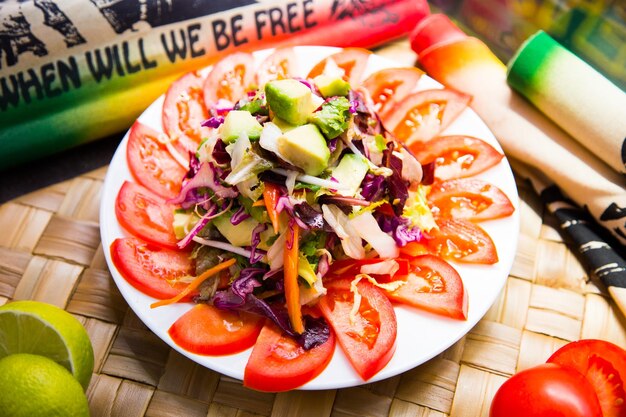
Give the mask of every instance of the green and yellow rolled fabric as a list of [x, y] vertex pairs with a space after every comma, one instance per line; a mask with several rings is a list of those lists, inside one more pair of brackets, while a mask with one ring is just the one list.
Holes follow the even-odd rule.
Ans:
[[541, 30], [527, 40], [508, 64], [508, 83], [575, 139], [619, 173], [626, 174], [626, 93], [585, 62], [563, 47], [546, 33]]

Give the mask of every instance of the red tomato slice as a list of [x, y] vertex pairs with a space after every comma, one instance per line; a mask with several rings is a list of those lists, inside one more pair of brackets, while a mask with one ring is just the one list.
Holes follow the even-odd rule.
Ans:
[[593, 388], [583, 375], [571, 369], [552, 364], [544, 364], [527, 369], [516, 374], [506, 381], [499, 389], [493, 399], [489, 417], [603, 417], [602, 412]]
[[449, 260], [467, 263], [490, 264], [495, 264], [498, 260], [497, 252], [494, 244], [490, 236], [481, 228], [475, 224], [467, 220], [459, 219], [438, 219], [437, 223], [439, 227], [438, 231], [433, 230], [427, 244], [432, 253]]
[[[120, 274], [134, 287], [145, 294], [158, 299], [168, 299], [178, 295], [188, 284], [177, 280], [185, 277], [194, 275], [193, 265], [187, 252], [181, 252], [154, 246], [138, 238], [118, 238], [112, 243], [110, 248], [112, 260]], [[194, 292], [181, 301], [188, 301], [198, 293]]]
[[351, 279], [344, 278], [331, 281], [327, 286], [327, 293], [319, 302], [319, 306], [323, 315], [333, 329], [338, 339], [340, 345], [356, 371], [364, 380], [368, 380], [383, 368], [389, 361], [395, 351], [395, 343], [397, 332], [397, 323], [394, 309], [391, 303], [383, 291], [366, 281], [360, 281], [357, 286], [359, 292], [362, 297], [357, 313], [353, 322], [349, 316], [354, 305], [354, 294], [350, 291]]
[[219, 309], [211, 305], [203, 304], [197, 304], [172, 324], [168, 332], [174, 342], [187, 351], [202, 355], [226, 355], [238, 353], [253, 346], [263, 326], [264, 321], [263, 317], [243, 312], [235, 312]]
[[587, 339], [566, 344], [558, 350], [548, 359], [548, 363], [554, 363], [564, 367], [573, 369], [584, 375], [594, 388], [599, 400], [604, 417], [626, 417], [626, 393], [624, 387], [624, 381], [626, 381], [626, 352], [618, 346], [604, 340]]
[[201, 123], [208, 118], [208, 112], [204, 101], [202, 88], [203, 78], [196, 72], [189, 72], [171, 84], [166, 93], [162, 113], [162, 121], [164, 130], [171, 139], [177, 139], [172, 143], [184, 158], [188, 158], [188, 152], [195, 152], [202, 139], [210, 133], [209, 128], [201, 127]]
[[221, 99], [226, 100], [234, 104], [245, 96], [246, 91], [254, 84], [255, 79], [255, 75], [253, 71], [254, 63], [254, 59], [251, 54], [242, 52], [236, 52], [223, 58], [215, 64], [206, 79], [203, 86], [205, 103], [209, 106], [215, 105]]
[[405, 281], [406, 283], [393, 292], [387, 292], [391, 300], [417, 307], [435, 313], [463, 320], [467, 319], [468, 299], [461, 277], [452, 266], [441, 258], [431, 255], [423, 255], [410, 260], [410, 271]]
[[443, 136], [432, 139], [426, 142], [415, 142], [410, 148], [420, 163], [425, 164], [435, 161], [435, 178], [442, 180], [459, 178], [472, 176], [484, 171], [498, 164], [504, 156], [484, 140], [474, 137], [457, 135], [455, 136]]
[[256, 73], [257, 83], [260, 87], [264, 86], [267, 82], [278, 79], [283, 79], [293, 77], [297, 74], [297, 64], [298, 60], [293, 49], [294, 48], [278, 48], [262, 61]]
[[423, 90], [409, 95], [388, 112], [382, 120], [384, 125], [399, 140], [409, 145], [417, 141], [427, 141], [438, 135], [452, 123], [468, 106], [472, 96], [449, 89], [432, 89], [430, 90]]
[[339, 52], [333, 54], [316, 64], [310, 71], [307, 78], [313, 78], [323, 73], [328, 60], [331, 59], [336, 63], [338, 67], [344, 70], [344, 79], [353, 87], [358, 86], [360, 83], [371, 52], [365, 49], [357, 48], [345, 48]]
[[463, 178], [434, 183], [427, 197], [434, 215], [448, 218], [465, 219], [476, 222], [510, 216], [514, 212], [514, 208], [510, 200], [498, 187], [480, 179], [472, 178]]
[[306, 351], [292, 338], [286, 335], [272, 322], [267, 321], [260, 334], [249, 358], [244, 373], [244, 386], [260, 391], [277, 392], [295, 389], [317, 377], [326, 367], [332, 358], [335, 347], [335, 337], [332, 331], [327, 341], [323, 344]]
[[150, 243], [177, 250], [177, 241], [173, 228], [173, 214], [175, 207], [167, 203], [165, 199], [157, 195], [141, 185], [126, 181], [122, 186], [117, 196], [115, 210], [117, 219], [122, 226], [136, 236]]
[[407, 67], [405, 68], [393, 68], [380, 70], [372, 74], [364, 81], [362, 85], [369, 93], [374, 103], [374, 107], [378, 114], [382, 117], [397, 103], [402, 101], [415, 87], [424, 72], [414, 67]]
[[130, 130], [127, 148], [127, 160], [130, 170], [137, 181], [144, 186], [159, 195], [167, 199], [174, 198], [179, 194], [182, 180], [187, 171], [179, 164], [158, 140], [159, 133], [136, 120]]

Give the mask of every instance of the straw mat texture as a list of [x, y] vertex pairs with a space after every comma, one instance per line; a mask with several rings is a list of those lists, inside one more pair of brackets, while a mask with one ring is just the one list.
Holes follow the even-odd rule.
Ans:
[[58, 305], [78, 317], [87, 329], [95, 350], [96, 364], [88, 395], [93, 416], [231, 416], [235, 417], [260, 416], [284, 417], [291, 416], [420, 416], [487, 416], [491, 399], [502, 382], [514, 372], [544, 361], [557, 348], [569, 341], [584, 338], [602, 338], [626, 348], [626, 322], [604, 291], [588, 278], [576, 259], [561, 240], [551, 218], [544, 216], [537, 198], [526, 184], [519, 182], [521, 227], [516, 258], [507, 284], [498, 300], [476, 327], [456, 344], [426, 364], [393, 378], [355, 388], [314, 392], [295, 392], [276, 394], [259, 393], [246, 389], [237, 381], [197, 365], [171, 349], [147, 329], [128, 307], [111, 278], [104, 259], [98, 228], [98, 207], [106, 167], [10, 201], [0, 207], [0, 304], [15, 299], [33, 299]]

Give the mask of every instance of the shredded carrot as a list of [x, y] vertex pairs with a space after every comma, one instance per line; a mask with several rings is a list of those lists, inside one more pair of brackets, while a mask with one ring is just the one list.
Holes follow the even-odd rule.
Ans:
[[272, 223], [274, 231], [277, 235], [279, 232], [279, 214], [276, 210], [276, 206], [280, 195], [280, 191], [279, 187], [273, 184], [266, 182], [264, 186], [263, 196], [268, 215]]
[[221, 271], [230, 267], [235, 263], [235, 259], [231, 258], [207, 270], [201, 274], [197, 277], [191, 282], [178, 294], [170, 299], [160, 300], [151, 304], [149, 307], [154, 308], [171, 304], [175, 303], [179, 301], [196, 289], [207, 279], [213, 275]]
[[[291, 239], [287, 238], [285, 242], [284, 259], [284, 286], [288, 315], [293, 329], [296, 333], [300, 334], [304, 332], [304, 328], [300, 303], [300, 296], [298, 284], [299, 241], [299, 227], [294, 221], [293, 228], [293, 235]], [[289, 234], [289, 229], [284, 232]]]

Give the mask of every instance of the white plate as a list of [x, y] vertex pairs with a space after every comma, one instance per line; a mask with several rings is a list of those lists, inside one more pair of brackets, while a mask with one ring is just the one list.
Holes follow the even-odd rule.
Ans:
[[[518, 197], [514, 179], [506, 158], [496, 166], [477, 176], [498, 186], [510, 199], [516, 208], [515, 213], [511, 217], [480, 223], [492, 238], [498, 250], [499, 262], [491, 266], [473, 266], [454, 264], [464, 282], [469, 298], [468, 320], [462, 321], [449, 319], [403, 306], [396, 306], [398, 324], [397, 349], [391, 361], [367, 383], [391, 377], [418, 366], [445, 350], [470, 330], [490, 308], [503, 287], [513, 262], [519, 230]], [[242, 379], [245, 366], [251, 350], [234, 355], [215, 357], [192, 354], [178, 347], [166, 333], [172, 323], [193, 305], [179, 304], [152, 309], [148, 306], [155, 300], [135, 289], [125, 281], [113, 265], [108, 248], [116, 238], [130, 235], [118, 224], [115, 214], [115, 201], [118, 191], [125, 180], [132, 180], [126, 160], [127, 133], [111, 161], [104, 184], [100, 213], [100, 224], [102, 241], [107, 262], [113, 277], [123, 296], [140, 319], [159, 337], [172, 347], [195, 362], [233, 378]], [[365, 383], [352, 368], [341, 350], [337, 347], [334, 357], [328, 366], [319, 376], [302, 387], [307, 390], [332, 389], [354, 386]], [[467, 134], [487, 141], [499, 150], [500, 146], [488, 128], [471, 109], [466, 109], [443, 134]], [[307, 74], [312, 65], [339, 49], [326, 47], [296, 47], [301, 74]], [[161, 109], [164, 97], [160, 97], [138, 118], [141, 122], [161, 132]], [[377, 70], [389, 67], [400, 67], [397, 63], [373, 54], [369, 59], [365, 76]], [[424, 75], [418, 85], [417, 90], [440, 87], [439, 83]], [[257, 64], [272, 51], [265, 50], [255, 53]]]

